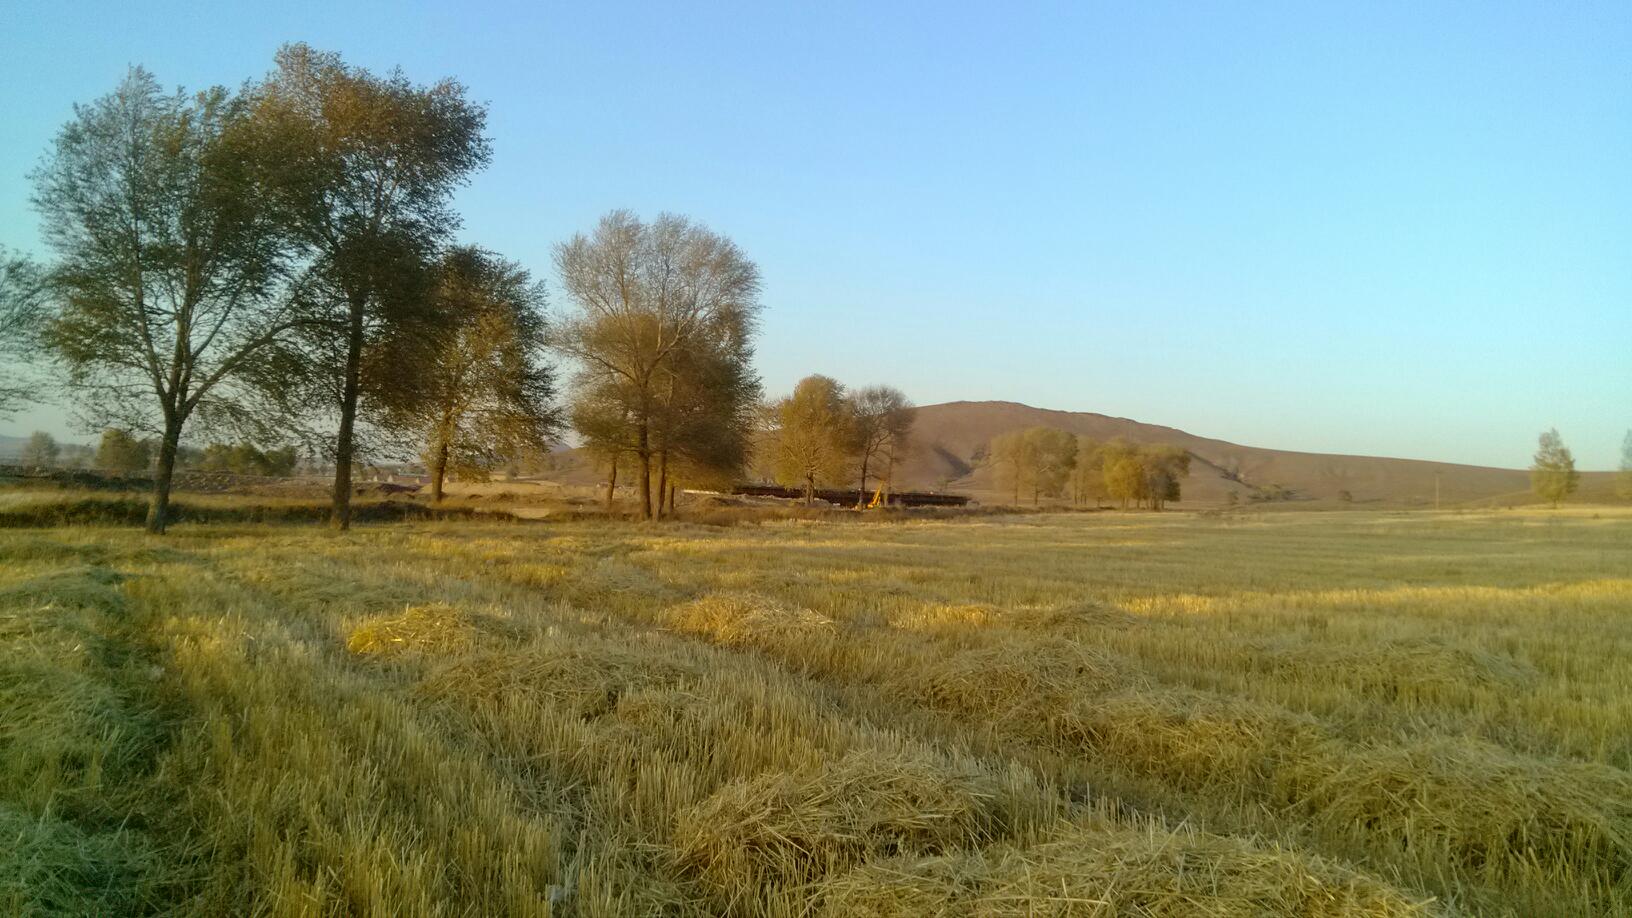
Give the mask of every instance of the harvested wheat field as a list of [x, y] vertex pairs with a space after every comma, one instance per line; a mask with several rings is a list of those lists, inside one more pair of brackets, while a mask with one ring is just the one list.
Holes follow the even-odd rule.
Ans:
[[101, 526], [0, 531], [0, 911], [10, 914], [1029, 916], [1622, 915], [1632, 913], [1632, 513], [1082, 514], [863, 522], [791, 520], [732, 526], [426, 521], [380, 522], [340, 536], [306, 525], [183, 524], [162, 540]]

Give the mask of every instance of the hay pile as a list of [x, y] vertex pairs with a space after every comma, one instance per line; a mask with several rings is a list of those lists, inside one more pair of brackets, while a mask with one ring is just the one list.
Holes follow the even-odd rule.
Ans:
[[823, 916], [966, 916], [970, 918], [1042, 918], [1046, 916], [1142, 916], [1146, 918], [1258, 918], [1262, 916], [1399, 916], [1431, 914], [1429, 907], [1376, 880], [1336, 865], [1235, 839], [1150, 828], [1141, 830], [1100, 824], [1063, 830], [1048, 842], [1027, 848], [1003, 845], [980, 852], [920, 859], [898, 858], [873, 863], [823, 881], [818, 891]]
[[1365, 748], [1358, 752], [1330, 749], [1325, 756], [1292, 765], [1286, 776], [1305, 816], [1334, 830], [1351, 832], [1371, 845], [1387, 845], [1456, 862], [1476, 872], [1499, 875], [1540, 865], [1603, 878], [1626, 877], [1632, 870], [1632, 775], [1606, 765], [1535, 760], [1468, 737], [1396, 747]]
[[443, 603], [407, 607], [401, 614], [370, 618], [353, 628], [346, 641], [347, 649], [353, 654], [378, 656], [408, 653], [429, 653], [450, 654], [466, 650], [473, 644], [478, 630], [471, 615], [463, 610]]
[[583, 609], [597, 611], [659, 604], [678, 598], [678, 592], [647, 569], [616, 557], [602, 557], [587, 565], [581, 558], [570, 566], [569, 576], [558, 585], [560, 598]]
[[676, 660], [661, 659], [606, 642], [575, 638], [572, 642], [540, 641], [505, 649], [476, 650], [451, 659], [425, 675], [419, 690], [430, 697], [470, 704], [496, 704], [538, 702], [565, 709], [580, 717], [599, 717], [611, 712], [625, 693], [680, 686], [695, 681], [694, 669]]
[[914, 606], [892, 617], [889, 623], [894, 627], [910, 630], [935, 632], [948, 630], [953, 631], [982, 627], [998, 623], [1004, 617], [1002, 611], [990, 605], [950, 603], [930, 603]]
[[951, 653], [933, 666], [913, 671], [909, 689], [933, 706], [984, 716], [1002, 722], [1022, 712], [1052, 715], [1069, 710], [1077, 699], [1096, 696], [1125, 685], [1134, 679], [1105, 654], [1079, 642], [1056, 638], [1015, 638]]
[[776, 772], [733, 783], [678, 815], [672, 841], [678, 866], [728, 900], [754, 890], [771, 890], [807, 884], [875, 857], [929, 854], [987, 843], [1002, 834], [1009, 817], [999, 800], [1003, 788], [993, 777], [971, 769], [960, 769], [909, 753], [860, 750], [833, 761], [794, 772]]
[[1225, 788], [1231, 793], [1269, 786], [1286, 761], [1319, 744], [1323, 734], [1313, 718], [1199, 692], [1172, 689], [1152, 690], [1123, 693], [1077, 703], [1063, 722], [1068, 741], [1191, 791]]
[[809, 609], [793, 606], [751, 593], [713, 593], [695, 601], [669, 609], [665, 623], [675, 631], [702, 636], [725, 647], [770, 649], [785, 646], [790, 641], [831, 629], [834, 621]]
[[1296, 642], [1259, 643], [1251, 648], [1252, 659], [1243, 661], [1247, 666], [1294, 681], [1340, 681], [1373, 695], [1395, 701], [1440, 702], [1447, 693], [1466, 694], [1469, 689], [1516, 689], [1532, 685], [1538, 676], [1533, 668], [1509, 656], [1438, 639], [1373, 641], [1363, 645]]
[[1090, 599], [1082, 599], [1053, 607], [1037, 608], [1025, 608], [1016, 610], [1017, 621], [1040, 627], [1066, 630], [1078, 628], [1099, 628], [1124, 629], [1140, 623], [1140, 618], [1119, 607]]

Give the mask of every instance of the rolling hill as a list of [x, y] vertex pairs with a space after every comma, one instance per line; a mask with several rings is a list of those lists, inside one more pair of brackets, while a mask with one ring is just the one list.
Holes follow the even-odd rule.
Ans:
[[[1093, 413], [1056, 411], [1003, 401], [960, 401], [919, 407], [914, 448], [900, 478], [905, 486], [963, 490], [990, 501], [1003, 498], [992, 471], [977, 460], [983, 449], [996, 435], [1035, 426], [1054, 427], [1103, 440], [1119, 437], [1138, 443], [1160, 443], [1182, 446], [1195, 456], [1190, 476], [1184, 483], [1184, 505], [1223, 503], [1232, 490], [1244, 501], [1276, 491], [1290, 496], [1284, 504], [1337, 503], [1341, 492], [1347, 491], [1355, 503], [1394, 506], [1432, 506], [1437, 478], [1442, 505], [1533, 503], [1527, 471], [1404, 459], [1297, 452], [1248, 446], [1197, 436], [1178, 429]], [[1583, 473], [1578, 500], [1605, 500], [1612, 494], [1613, 473]]]

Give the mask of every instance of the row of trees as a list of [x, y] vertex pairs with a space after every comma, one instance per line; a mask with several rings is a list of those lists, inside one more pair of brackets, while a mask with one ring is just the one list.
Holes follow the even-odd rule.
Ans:
[[[91, 468], [120, 473], [153, 472], [158, 450], [156, 441], [119, 428], [107, 428], [102, 434], [96, 447], [59, 443], [48, 432], [36, 431], [25, 441], [18, 458], [23, 466], [34, 468]], [[298, 451], [290, 445], [264, 451], [250, 442], [211, 443], [201, 449], [183, 446], [177, 450], [176, 463], [179, 468], [248, 475], [281, 477], [294, 474], [299, 463]]]
[[1121, 440], [1102, 442], [1059, 429], [1039, 426], [994, 437], [987, 451], [988, 460], [995, 468], [1001, 483], [1012, 490], [1014, 503], [1019, 504], [1024, 492], [1036, 506], [1042, 497], [1068, 496], [1076, 506], [1108, 499], [1161, 511], [1167, 502], [1180, 500], [1181, 480], [1189, 474], [1190, 452], [1176, 446], [1135, 444]]
[[904, 457], [916, 416], [915, 407], [900, 390], [882, 384], [850, 390], [833, 378], [818, 374], [801, 379], [790, 395], [768, 407], [763, 420], [761, 451], [770, 458], [775, 479], [784, 486], [802, 488], [807, 505], [813, 500], [816, 487], [858, 484], [859, 500], [865, 501], [870, 476], [876, 473], [885, 500], [893, 484], [896, 467]]
[[[50, 354], [76, 393], [86, 419], [157, 434], [149, 530], [163, 532], [173, 472], [187, 431], [193, 422], [255, 442], [292, 429], [319, 443], [334, 465], [332, 524], [349, 526], [352, 466], [360, 450], [420, 446], [436, 476], [493, 461], [501, 454], [545, 446], [557, 430], [551, 373], [544, 361], [542, 291], [519, 266], [479, 249], [453, 246], [452, 192], [490, 158], [484, 111], [451, 79], [422, 87], [395, 73], [379, 76], [300, 44], [280, 49], [271, 74], [242, 88], [166, 93], [149, 73], [136, 68], [111, 95], [77, 108], [32, 179], [51, 265], [0, 258], [0, 341]], [[0, 408], [24, 394], [14, 381], [0, 382]]]
[[[762, 412], [761, 387], [750, 361], [760, 305], [758, 268], [728, 239], [677, 215], [646, 222], [621, 210], [555, 249], [555, 266], [572, 309], [553, 329], [544, 321], [545, 290], [523, 267], [477, 248], [454, 245], [453, 191], [490, 158], [484, 110], [453, 80], [418, 86], [398, 73], [378, 76], [300, 44], [281, 49], [270, 75], [239, 90], [164, 93], [151, 75], [136, 68], [111, 95], [78, 108], [35, 176], [35, 200], [54, 261], [41, 269], [21, 259], [0, 260], [0, 317], [9, 343], [29, 338], [63, 370], [90, 424], [153, 433], [151, 531], [163, 531], [173, 474], [192, 426], [248, 444], [295, 437], [333, 462], [332, 524], [349, 525], [352, 467], [361, 452], [420, 451], [440, 500], [446, 475], [473, 475], [546, 449], [562, 427], [548, 349], [568, 358], [576, 369], [566, 413], [588, 450], [609, 465], [614, 488], [620, 465], [633, 467], [647, 519], [671, 511], [678, 486], [730, 484], [747, 461]], [[892, 438], [867, 422], [880, 407], [856, 409], [852, 451], [861, 455], [863, 477]], [[211, 462], [250, 464], [248, 454], [219, 454]], [[6, 382], [0, 405], [24, 394]]]

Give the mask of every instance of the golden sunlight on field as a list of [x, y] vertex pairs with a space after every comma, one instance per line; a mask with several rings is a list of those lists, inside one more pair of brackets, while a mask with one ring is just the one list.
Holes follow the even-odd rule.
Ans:
[[794, 520], [728, 527], [450, 521], [383, 523], [340, 535], [301, 526], [186, 525], [162, 541], [93, 526], [0, 532], [0, 910], [8, 913], [738, 915], [1604, 915], [1632, 913], [1632, 514], [1564, 511], [1471, 514], [1053, 515], [876, 524]]

